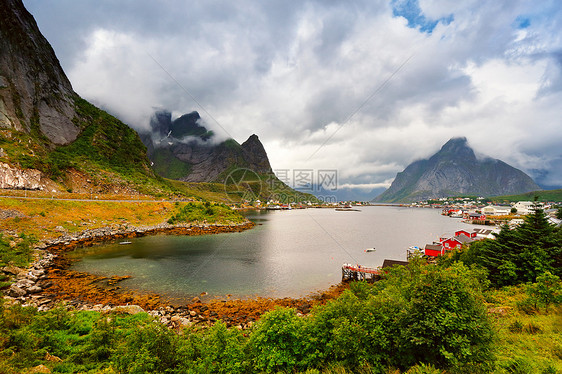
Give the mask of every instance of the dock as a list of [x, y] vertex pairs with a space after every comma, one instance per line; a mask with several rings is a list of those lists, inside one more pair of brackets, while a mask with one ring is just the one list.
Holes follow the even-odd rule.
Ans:
[[342, 281], [346, 281], [353, 280], [361, 281], [362, 280], [372, 282], [379, 279], [381, 272], [380, 268], [372, 268], [366, 267], [359, 265], [354, 266], [349, 264], [344, 264], [342, 267]]

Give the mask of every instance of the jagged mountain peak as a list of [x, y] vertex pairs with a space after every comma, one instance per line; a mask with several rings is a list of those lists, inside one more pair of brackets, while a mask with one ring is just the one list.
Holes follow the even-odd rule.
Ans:
[[257, 145], [261, 146], [263, 149], [263, 146], [259, 138], [256, 134], [252, 134], [242, 145], [244, 147], [248, 147], [252, 146]]
[[473, 150], [469, 145], [466, 137], [455, 137], [446, 142], [441, 148], [440, 151], [433, 155], [432, 158], [458, 159], [475, 160], [476, 158], [475, 154]]
[[148, 149], [149, 156], [153, 163], [156, 171], [164, 177], [191, 182], [203, 182], [220, 181], [228, 171], [238, 167], [250, 169], [258, 173], [269, 174], [272, 170], [265, 150], [257, 135], [253, 134], [241, 145], [232, 138], [222, 142], [215, 141], [214, 133], [205, 127], [198, 112], [194, 111], [183, 115], [172, 121], [170, 111], [160, 110], [153, 115], [150, 125], [153, 134], [141, 134], [142, 139]]
[[409, 202], [435, 198], [463, 195], [470, 195], [491, 196], [523, 193], [541, 189], [527, 174], [499, 160], [490, 158], [477, 159], [474, 152], [465, 137], [451, 138], [440, 150], [428, 159], [415, 161], [398, 174], [390, 187], [382, 194], [375, 198], [375, 201], [386, 202]]

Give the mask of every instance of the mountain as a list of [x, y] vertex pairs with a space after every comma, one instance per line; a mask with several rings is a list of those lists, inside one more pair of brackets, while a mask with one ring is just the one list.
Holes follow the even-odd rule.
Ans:
[[[121, 121], [83, 99], [75, 93], [52, 48], [40, 32], [32, 15], [25, 9], [22, 0], [0, 0], [0, 189], [25, 189], [87, 193], [149, 194], [156, 196], [192, 196], [200, 198], [236, 202], [259, 199], [264, 200], [299, 201], [314, 200], [313, 196], [296, 192], [277, 179], [273, 173], [263, 146], [255, 134], [241, 145], [232, 139], [219, 143], [215, 141], [214, 134], [201, 125], [199, 113], [193, 112], [171, 121], [171, 113], [158, 112], [151, 123], [151, 132], [142, 135], [148, 147], [144, 145], [139, 134]], [[191, 184], [162, 178], [155, 170], [161, 175], [185, 181], [209, 181], [229, 183], [201, 183]], [[238, 168], [249, 168], [257, 174], [248, 173]], [[154, 159], [149, 161], [148, 154]]]
[[36, 189], [96, 193], [110, 192], [133, 193], [143, 192], [152, 193], [169, 192], [170, 188], [152, 171], [146, 152], [146, 148], [135, 131], [114, 117], [92, 105], [75, 93], [48, 41], [43, 37], [33, 17], [25, 8], [21, 0], [1, 0], [0, 5], [0, 183], [1, 188]]
[[76, 114], [74, 107], [74, 98], [77, 96], [59, 63], [52, 48], [40, 32], [32, 16], [27, 11], [20, 0], [2, 0], [0, 4], [1, 21], [0, 26], [0, 127], [26, 132], [33, 132], [45, 136], [50, 143], [61, 145], [74, 141], [81, 129], [72, 121]]
[[373, 200], [377, 202], [410, 202], [451, 196], [468, 195], [489, 196], [510, 195], [539, 190], [541, 189], [528, 175], [500, 160], [490, 158], [480, 159], [475, 156], [474, 152], [468, 145], [465, 137], [451, 139], [435, 154], [428, 159], [415, 161], [398, 174], [389, 188]]
[[266, 152], [257, 135], [252, 135], [241, 145], [233, 139], [220, 142], [214, 142], [215, 136], [212, 131], [208, 131], [201, 123], [200, 115], [195, 111], [184, 115], [172, 121], [170, 111], [163, 110], [155, 113], [151, 119], [150, 124], [151, 131], [141, 133], [141, 137], [148, 150], [148, 155], [153, 164], [153, 168], [161, 175], [168, 178], [191, 182], [223, 182], [230, 172], [238, 168], [250, 169], [258, 174], [273, 174]]

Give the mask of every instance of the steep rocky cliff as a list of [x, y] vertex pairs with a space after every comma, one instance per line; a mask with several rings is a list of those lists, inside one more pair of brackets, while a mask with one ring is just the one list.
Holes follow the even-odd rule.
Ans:
[[467, 143], [467, 139], [463, 137], [450, 139], [438, 152], [428, 159], [415, 161], [402, 172], [398, 173], [391, 186], [383, 193], [374, 199], [378, 202], [409, 202], [435, 198], [464, 195], [494, 196], [515, 194], [539, 190], [541, 189], [528, 175], [500, 160], [490, 158], [478, 159]]
[[125, 184], [130, 185], [132, 181], [145, 181], [148, 185], [155, 176], [150, 168], [145, 148], [136, 132], [120, 121], [82, 99], [74, 92], [52, 48], [40, 32], [34, 18], [25, 8], [21, 0], [1, 0], [0, 5], [0, 164], [0, 188], [15, 188], [36, 189], [48, 186], [68, 190], [77, 188], [72, 176], [77, 176], [96, 185], [81, 186], [83, 190], [91, 191], [102, 190], [117, 190], [112, 186]]
[[50, 45], [40, 32], [33, 17], [25, 9], [21, 0], [1, 0], [0, 8], [0, 128], [8, 128], [28, 132], [37, 132], [43, 135], [51, 142], [58, 145], [67, 144], [76, 139], [80, 130], [72, 121], [75, 115], [74, 106], [75, 94]]
[[252, 135], [241, 145], [232, 139], [218, 143], [214, 141], [214, 134], [206, 129], [200, 122], [200, 115], [196, 112], [186, 114], [172, 121], [170, 111], [160, 111], [155, 113], [151, 120], [150, 125], [152, 131], [141, 134], [141, 138], [147, 147], [149, 156], [154, 165], [154, 169], [162, 176], [189, 182], [222, 182], [229, 172], [237, 168], [246, 168], [261, 174], [271, 174], [272, 170], [266, 152], [257, 135]]
[[41, 188], [41, 172], [32, 169], [22, 170], [10, 166], [10, 165], [0, 162], [0, 189], [28, 189], [32, 190]]

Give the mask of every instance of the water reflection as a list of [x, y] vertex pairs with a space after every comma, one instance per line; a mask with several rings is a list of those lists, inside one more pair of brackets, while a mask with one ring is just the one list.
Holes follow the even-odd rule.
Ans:
[[[444, 232], [451, 232], [459, 228], [472, 229], [456, 220], [440, 216], [436, 210], [386, 207], [364, 207], [361, 212], [337, 212], [331, 209], [315, 209], [284, 211], [256, 212], [247, 213], [249, 218], [258, 224], [253, 229], [244, 232], [202, 236], [155, 236], [132, 239], [130, 245], [109, 244], [77, 251], [75, 255], [83, 259], [73, 265], [73, 269], [106, 276], [119, 275], [132, 275], [121, 285], [138, 291], [155, 292], [171, 297], [188, 298], [203, 292], [219, 296], [230, 294], [236, 296], [258, 295], [279, 297], [304, 295], [314, 291], [324, 289], [340, 281], [342, 262], [357, 263], [367, 266], [380, 266], [385, 258], [404, 260], [408, 246], [430, 243]], [[364, 249], [376, 247], [376, 252], [367, 253]]]

